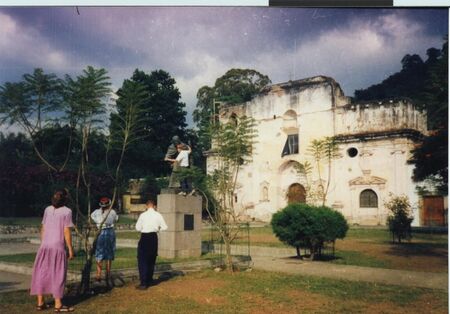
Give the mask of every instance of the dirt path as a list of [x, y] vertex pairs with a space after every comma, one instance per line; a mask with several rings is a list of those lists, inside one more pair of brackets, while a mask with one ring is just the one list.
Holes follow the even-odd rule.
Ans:
[[29, 289], [30, 286], [31, 276], [27, 275], [0, 271], [0, 293], [12, 291]]
[[333, 265], [328, 263], [304, 261], [295, 258], [285, 257], [276, 258], [259, 256], [253, 258], [253, 268], [258, 269], [287, 273], [316, 276], [354, 281], [361, 281], [404, 286], [448, 290], [448, 273], [436, 273], [398, 270], [344, 265]]

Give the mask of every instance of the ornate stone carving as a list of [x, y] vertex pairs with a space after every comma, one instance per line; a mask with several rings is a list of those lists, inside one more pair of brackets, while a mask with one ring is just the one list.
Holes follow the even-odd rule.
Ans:
[[361, 176], [356, 178], [349, 181], [349, 186], [362, 185], [377, 185], [384, 186], [387, 181], [387, 180], [380, 177], [372, 176], [369, 175], [365, 176]]

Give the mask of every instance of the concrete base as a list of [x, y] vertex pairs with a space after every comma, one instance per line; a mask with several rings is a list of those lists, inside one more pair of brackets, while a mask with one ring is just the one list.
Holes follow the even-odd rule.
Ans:
[[165, 258], [186, 257], [199, 257], [201, 254], [201, 235], [202, 223], [201, 218], [202, 204], [202, 200], [200, 196], [184, 196], [171, 193], [162, 193], [158, 195], [158, 210], [162, 215], [167, 223], [168, 229], [159, 233], [159, 242], [158, 255]]

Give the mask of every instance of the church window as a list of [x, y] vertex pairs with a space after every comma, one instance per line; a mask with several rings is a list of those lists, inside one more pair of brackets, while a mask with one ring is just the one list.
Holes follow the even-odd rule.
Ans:
[[358, 154], [358, 150], [354, 147], [352, 147], [348, 149], [347, 152], [348, 156], [352, 158], [357, 156]]
[[363, 208], [374, 208], [378, 207], [378, 199], [377, 195], [374, 191], [370, 189], [365, 189], [367, 190], [363, 190], [360, 195], [360, 207]]
[[230, 117], [229, 121], [233, 126], [237, 126], [238, 124], [237, 116], [234, 112]]
[[292, 135], [288, 135], [288, 137], [284, 146], [281, 156], [284, 157], [285, 155], [298, 154], [299, 148], [298, 138], [298, 134], [290, 134]]

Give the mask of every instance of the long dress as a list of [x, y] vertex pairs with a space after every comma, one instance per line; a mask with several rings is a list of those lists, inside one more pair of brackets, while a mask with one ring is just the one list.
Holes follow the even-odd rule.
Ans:
[[37, 253], [33, 269], [30, 293], [32, 295], [37, 295], [52, 294], [54, 298], [62, 298], [66, 279], [67, 263], [67, 258], [65, 249], [64, 232], [64, 228], [69, 227], [73, 227], [72, 216], [72, 211], [65, 206], [57, 208], [50, 206], [45, 209], [42, 223], [44, 230], [43, 236], [40, 247]]

